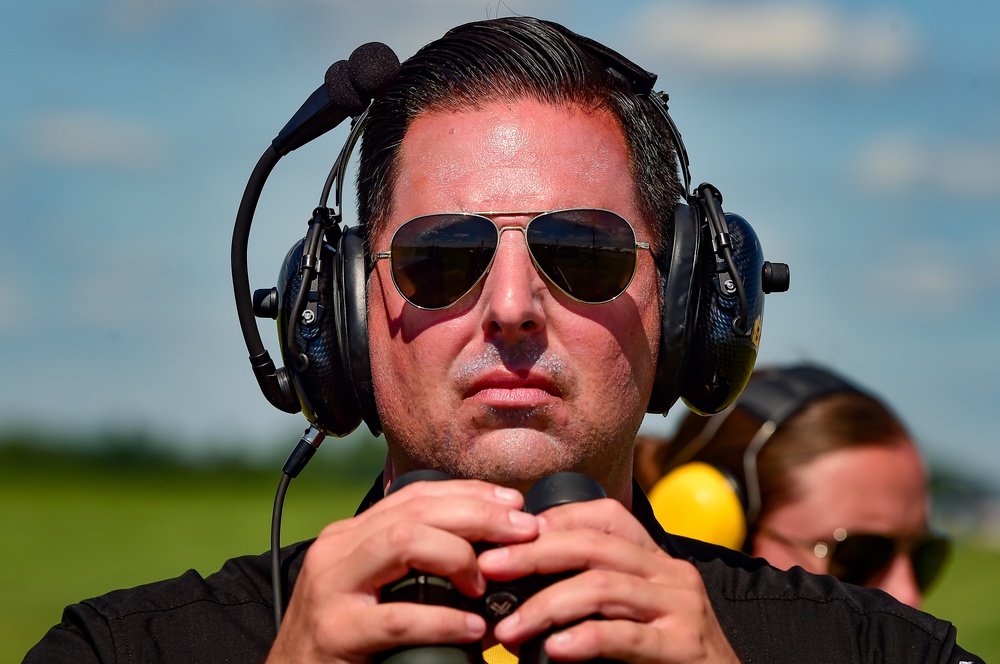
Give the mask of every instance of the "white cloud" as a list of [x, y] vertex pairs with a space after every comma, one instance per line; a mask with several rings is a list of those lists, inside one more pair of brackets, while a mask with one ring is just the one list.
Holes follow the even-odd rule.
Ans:
[[863, 187], [874, 191], [895, 193], [917, 190], [936, 190], [944, 195], [967, 196], [986, 198], [1000, 196], [1000, 142], [995, 140], [975, 143], [923, 137], [908, 133], [897, 133], [880, 137], [861, 150], [857, 158], [857, 172]]
[[226, 11], [259, 13], [280, 12], [287, 17], [298, 17], [327, 37], [346, 37], [374, 33], [382, 40], [393, 45], [402, 43], [412, 50], [437, 37], [446, 30], [463, 22], [515, 14], [544, 12], [553, 3], [548, 0], [490, 0], [473, 3], [461, 0], [111, 0], [106, 7], [105, 19], [113, 33], [134, 37], [146, 35], [179, 18], [189, 20], [188, 15], [197, 12], [203, 14], [209, 6], [222, 7]]
[[1000, 273], [997, 269], [988, 269], [986, 274], [976, 267], [988, 258], [982, 247], [967, 247], [967, 252], [938, 242], [916, 239], [904, 240], [897, 241], [883, 260], [872, 266], [863, 280], [869, 306], [883, 315], [889, 309], [904, 313], [917, 314], [922, 317], [935, 318], [963, 313], [982, 299]]
[[805, 77], [827, 74], [842, 75], [864, 80], [879, 80], [905, 70], [915, 57], [915, 43], [907, 23], [900, 17], [880, 14], [848, 15], [826, 5], [783, 2], [759, 3], [711, 2], [702, 1], [694, 3], [655, 3], [640, 11], [632, 18], [630, 30], [636, 37], [636, 46], [649, 57], [660, 57], [676, 63], [689, 72], [702, 70], [740, 76], [751, 75]]
[[125, 169], [146, 169], [156, 165], [165, 155], [167, 140], [152, 127], [131, 119], [114, 117], [90, 111], [53, 111], [39, 113], [27, 122], [22, 134], [24, 151], [39, 161], [71, 166], [98, 166]]

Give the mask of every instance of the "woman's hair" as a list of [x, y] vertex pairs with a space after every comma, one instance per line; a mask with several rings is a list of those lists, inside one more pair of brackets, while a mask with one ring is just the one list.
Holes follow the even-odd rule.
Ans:
[[[905, 427], [886, 405], [874, 397], [859, 391], [849, 390], [825, 395], [809, 402], [779, 426], [763, 445], [756, 457], [756, 480], [759, 486], [761, 508], [757, 518], [795, 499], [797, 489], [793, 480], [793, 471], [830, 452], [874, 445], [892, 445], [910, 438]], [[748, 446], [765, 423], [742, 407], [738, 399], [732, 410], [712, 417], [705, 417], [690, 413], [683, 419], [674, 436], [665, 442], [648, 436], [637, 437], [635, 477], [646, 491], [664, 474], [689, 461], [702, 461], [723, 469], [742, 487], [747, 487], [744, 458]], [[753, 381], [769, 371], [761, 370], [754, 374], [748, 389], [752, 389]]]
[[677, 154], [665, 120], [648, 96], [636, 93], [627, 78], [613, 74], [584, 40], [555, 24], [527, 17], [511, 17], [470, 23], [456, 28], [426, 46], [402, 64], [400, 78], [390, 91], [372, 104], [363, 133], [358, 178], [358, 213], [370, 246], [392, 212], [392, 197], [398, 174], [400, 149], [405, 133], [415, 118], [422, 113], [446, 110], [473, 111], [491, 103], [529, 99], [559, 106], [575, 106], [586, 112], [606, 112], [621, 125], [629, 152], [637, 205], [650, 224], [654, 249], [662, 252], [673, 210], [684, 194], [679, 182]]

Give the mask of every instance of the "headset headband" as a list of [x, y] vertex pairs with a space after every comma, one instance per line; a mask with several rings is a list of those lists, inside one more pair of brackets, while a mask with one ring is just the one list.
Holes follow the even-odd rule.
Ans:
[[778, 429], [790, 418], [818, 399], [838, 393], [854, 393], [869, 396], [857, 387], [840, 377], [826, 370], [807, 365], [761, 373], [750, 381], [734, 407], [742, 409], [763, 422], [749, 443], [743, 455], [744, 475], [747, 492], [747, 519], [750, 524], [756, 523], [761, 511], [761, 499], [757, 466], [757, 459], [763, 447]]

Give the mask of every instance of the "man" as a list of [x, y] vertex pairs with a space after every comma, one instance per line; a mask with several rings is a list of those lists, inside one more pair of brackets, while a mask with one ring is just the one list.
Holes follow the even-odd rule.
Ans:
[[[374, 259], [368, 287], [368, 329], [375, 396], [389, 451], [385, 473], [354, 518], [329, 525], [314, 542], [286, 550], [282, 564], [295, 583], [280, 631], [271, 645], [269, 589], [263, 559], [236, 559], [208, 580], [188, 577], [72, 606], [28, 661], [84, 659], [150, 661], [222, 661], [315, 662], [366, 662], [398, 647], [421, 644], [480, 644], [489, 662], [507, 654], [492, 647], [499, 642], [513, 650], [552, 627], [561, 627], [543, 646], [554, 660], [575, 661], [601, 657], [633, 662], [844, 661], [978, 661], [954, 645], [954, 628], [876, 594], [850, 589], [829, 578], [778, 571], [737, 554], [663, 534], [631, 478], [632, 443], [653, 389], [660, 334], [661, 258], [671, 211], [680, 197], [672, 140], [661, 115], [562, 29], [530, 19], [515, 18], [462, 26], [406, 62], [398, 84], [371, 108], [362, 148], [359, 205]], [[448, 606], [379, 602], [380, 592], [413, 569], [448, 579], [464, 596], [481, 596], [488, 580], [506, 581], [536, 574], [580, 572], [539, 591], [492, 628], [478, 614]], [[583, 220], [597, 233], [627, 238], [626, 269], [606, 256], [594, 263], [622, 277], [604, 289], [607, 274], [590, 271], [593, 289], [555, 269], [563, 264], [541, 255], [539, 236], [565, 239], [566, 219]], [[610, 498], [562, 505], [535, 516], [522, 512], [524, 491], [542, 478], [567, 469], [591, 475]], [[487, 259], [448, 274], [410, 271], [406, 260], [415, 245], [436, 252], [441, 235], [466, 240], [469, 254], [497, 242]], [[395, 479], [417, 469], [437, 469], [462, 480], [414, 483], [381, 498]], [[477, 553], [476, 542], [504, 545]]]

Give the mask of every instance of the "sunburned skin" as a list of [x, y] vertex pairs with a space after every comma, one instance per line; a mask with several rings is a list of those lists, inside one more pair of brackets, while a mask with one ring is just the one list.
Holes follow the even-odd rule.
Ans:
[[[621, 297], [601, 305], [581, 304], [550, 285], [533, 266], [522, 232], [503, 232], [490, 271], [472, 291], [446, 310], [422, 311], [406, 303], [393, 286], [387, 260], [376, 265], [369, 292], [372, 370], [384, 430], [392, 452], [390, 475], [418, 468], [439, 468], [455, 476], [484, 479], [524, 490], [539, 479], [558, 470], [573, 469], [597, 478], [609, 493], [627, 505], [631, 502], [631, 446], [651, 391], [659, 336], [658, 276], [649, 252], [639, 252], [635, 279]], [[433, 111], [415, 118], [403, 141], [391, 217], [375, 242], [375, 251], [385, 251], [394, 230], [412, 217], [446, 211], [506, 212], [493, 217], [499, 228], [524, 227], [537, 211], [581, 207], [609, 209], [632, 223], [639, 241], [649, 241], [648, 226], [637, 208], [625, 139], [618, 124], [607, 114], [525, 100], [514, 103], [483, 104], [477, 111]]]

